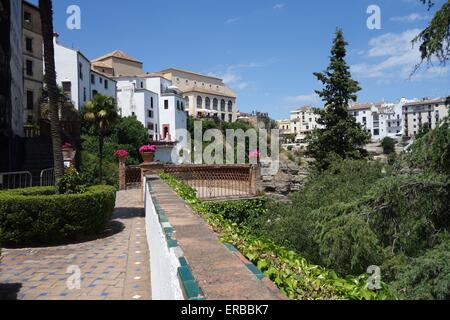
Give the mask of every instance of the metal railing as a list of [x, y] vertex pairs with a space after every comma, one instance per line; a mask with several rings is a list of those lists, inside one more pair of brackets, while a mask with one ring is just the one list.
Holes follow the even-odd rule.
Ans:
[[142, 177], [141, 168], [138, 166], [127, 166], [125, 170], [125, 185], [127, 189], [133, 188], [137, 188], [141, 187], [142, 183]]
[[14, 172], [0, 173], [0, 189], [14, 189], [27, 188], [32, 187], [32, 176], [31, 172], [27, 171], [23, 171], [19, 172]]
[[46, 169], [41, 171], [40, 176], [40, 185], [41, 187], [46, 186], [54, 186], [55, 184], [55, 173], [54, 168], [49, 168], [51, 169]]
[[255, 168], [250, 165], [173, 165], [164, 167], [163, 171], [173, 176], [178, 179], [183, 181], [191, 187], [197, 190], [197, 196], [201, 199], [206, 200], [221, 199], [244, 198], [251, 197], [256, 195], [256, 183]]

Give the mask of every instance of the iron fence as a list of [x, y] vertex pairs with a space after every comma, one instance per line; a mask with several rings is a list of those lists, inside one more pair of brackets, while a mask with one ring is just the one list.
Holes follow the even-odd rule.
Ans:
[[19, 172], [14, 172], [0, 173], [0, 189], [14, 189], [27, 188], [32, 187], [32, 176], [31, 172], [27, 171], [23, 171]]
[[41, 171], [40, 178], [40, 185], [41, 187], [46, 186], [54, 186], [55, 184], [55, 175], [54, 168], [49, 168], [51, 169], [46, 169]]
[[137, 188], [141, 187], [142, 184], [141, 169], [139, 166], [127, 166], [125, 170], [125, 185], [127, 189], [132, 188]]
[[197, 190], [197, 196], [201, 199], [207, 200], [212, 199], [244, 198], [256, 195], [255, 176], [254, 167], [250, 165], [175, 165], [164, 167], [163, 171], [186, 183], [193, 188]]

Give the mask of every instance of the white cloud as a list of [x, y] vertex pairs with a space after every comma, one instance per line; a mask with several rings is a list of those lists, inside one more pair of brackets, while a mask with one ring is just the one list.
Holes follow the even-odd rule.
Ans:
[[424, 15], [417, 13], [411, 13], [411, 14], [404, 16], [399, 16], [393, 17], [389, 20], [396, 22], [409, 23], [419, 21], [428, 20], [432, 18], [428, 15]]
[[273, 9], [278, 10], [282, 9], [287, 5], [283, 3], [279, 3], [275, 5], [274, 5]]
[[240, 19], [239, 17], [233, 17], [228, 19], [224, 22], [227, 24], [233, 24], [237, 23]]
[[319, 102], [320, 100], [319, 96], [316, 94], [303, 94], [305, 95], [291, 96], [287, 97], [286, 100], [287, 102], [296, 103], [308, 103]]
[[236, 89], [243, 90], [249, 87], [249, 83], [244, 80], [242, 74], [243, 70], [253, 68], [259, 67], [261, 66], [253, 62], [246, 64], [240, 64], [232, 65], [228, 66], [224, 72], [213, 73], [209, 73], [210, 76], [218, 77], [223, 79], [224, 83], [230, 86], [231, 88]]
[[[417, 44], [414, 48], [411, 41], [422, 31], [419, 29], [411, 29], [400, 33], [388, 33], [378, 37], [374, 38], [369, 41], [369, 49], [366, 54], [365, 58], [367, 62], [356, 64], [351, 67], [352, 72], [357, 76], [364, 78], [386, 78], [408, 79], [416, 66], [421, 60], [421, 56]], [[448, 72], [448, 68], [437, 67], [431, 68], [424, 68], [415, 74], [412, 80], [417, 80], [441, 76]], [[376, 60], [378, 62], [370, 62]]]

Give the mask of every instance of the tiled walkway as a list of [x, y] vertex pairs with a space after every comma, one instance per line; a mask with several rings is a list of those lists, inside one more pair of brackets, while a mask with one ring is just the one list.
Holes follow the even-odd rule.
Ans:
[[[146, 241], [144, 213], [140, 189], [118, 192], [114, 220], [110, 226], [110, 233], [103, 238], [94, 241], [71, 245], [48, 248], [28, 249], [3, 249], [0, 267], [0, 299], [39, 300], [143, 300], [150, 299], [150, 276], [148, 250]], [[76, 277], [78, 270], [81, 274], [80, 289], [76, 288], [77, 284]]]
[[264, 281], [260, 281], [246, 266], [240, 258], [220, 243], [218, 237], [204, 220], [190, 209], [182, 199], [178, 197], [170, 187], [159, 179], [150, 181], [154, 191], [154, 197], [158, 200], [170, 223], [176, 231], [174, 237], [179, 243], [190, 265], [193, 274], [208, 300], [277, 300], [284, 299], [272, 283], [268, 286]]

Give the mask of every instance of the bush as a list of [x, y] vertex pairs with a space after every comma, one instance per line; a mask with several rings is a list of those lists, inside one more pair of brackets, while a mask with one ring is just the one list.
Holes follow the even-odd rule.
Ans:
[[234, 201], [214, 202], [207, 202], [204, 204], [206, 209], [212, 214], [222, 215], [226, 219], [228, 219], [240, 224], [245, 223], [249, 223], [249, 221], [257, 218], [263, 214], [267, 211], [267, 198], [257, 198], [259, 199], [239, 200]]
[[440, 300], [450, 300], [450, 236], [446, 234], [441, 243], [431, 250], [427, 251], [424, 255], [415, 259], [409, 264], [404, 267], [397, 280], [393, 283], [393, 287], [408, 299], [421, 300], [429, 300], [433, 299]]
[[4, 191], [0, 192], [0, 242], [4, 244], [25, 245], [45, 245], [74, 240], [102, 232], [112, 216], [115, 204], [115, 188], [107, 186], [92, 186], [83, 194], [56, 195], [53, 187], [23, 189]]
[[383, 282], [381, 290], [373, 291], [367, 289], [368, 275], [340, 278], [335, 272], [310, 263], [298, 254], [274, 243], [265, 236], [255, 235], [252, 229], [225, 218], [211, 203], [200, 202], [193, 189], [169, 175], [163, 173], [161, 177], [188, 203], [199, 213], [203, 216], [216, 232], [220, 234], [221, 240], [226, 243], [230, 243], [237, 247], [244, 256], [256, 265], [270, 279], [279, 287], [282, 292], [291, 299], [306, 300], [331, 299], [353, 299], [360, 300], [383, 299], [390, 299], [395, 298]]
[[447, 119], [441, 126], [429, 132], [415, 142], [412, 146], [410, 152], [405, 158], [406, 164], [409, 168], [419, 169], [424, 171], [433, 172], [450, 176], [450, 120]]
[[382, 141], [381, 145], [382, 145], [383, 150], [384, 154], [389, 155], [395, 152], [395, 148], [396, 142], [395, 140], [389, 137], [385, 137]]
[[62, 194], [73, 194], [84, 193], [86, 190], [83, 179], [82, 178], [77, 171], [73, 168], [69, 168], [65, 173], [63, 177], [63, 178], [58, 181], [58, 185], [59, 193]]

